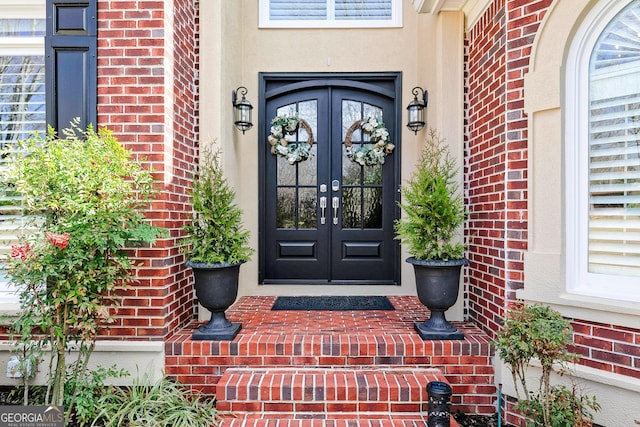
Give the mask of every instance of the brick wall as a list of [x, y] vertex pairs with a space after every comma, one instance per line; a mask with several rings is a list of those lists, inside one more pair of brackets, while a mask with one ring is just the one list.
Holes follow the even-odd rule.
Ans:
[[[507, 309], [516, 300], [515, 291], [524, 286], [523, 257], [527, 242], [528, 195], [527, 190], [527, 118], [524, 112], [524, 77], [528, 69], [532, 46], [541, 21], [554, 0], [495, 0], [474, 27], [467, 33], [466, 42], [467, 54], [466, 75], [467, 113], [465, 179], [470, 215], [467, 232], [470, 243], [469, 257], [471, 261], [469, 269], [468, 315], [490, 335], [494, 336]], [[608, 372], [640, 378], [640, 330], [596, 323], [570, 318], [574, 329], [574, 343], [569, 350], [580, 354], [580, 364]], [[524, 420], [512, 411], [513, 399], [507, 396], [507, 422], [524, 427]]]
[[161, 189], [160, 195], [149, 211], [148, 217], [170, 231], [170, 237], [160, 241], [154, 247], [137, 249], [132, 254], [138, 267], [136, 272], [137, 282], [123, 293], [123, 303], [117, 314], [117, 322], [109, 332], [111, 338], [161, 339], [193, 317], [193, 305], [191, 277], [186, 271], [178, 248], [181, 229], [190, 209], [186, 193], [189, 183], [190, 169], [197, 156], [198, 122], [197, 65], [198, 61], [197, 18], [197, 2], [187, 0], [161, 1], [118, 1], [98, 0], [98, 125], [110, 128], [122, 143], [147, 165], [155, 170]]
[[468, 314], [482, 329], [491, 334], [498, 329], [499, 318], [503, 315], [505, 303], [506, 265], [506, 199], [505, 186], [507, 170], [505, 121], [507, 104], [506, 93], [506, 54], [504, 0], [496, 0], [476, 25], [467, 35], [467, 115], [465, 166], [467, 203], [470, 214], [467, 226], [470, 265], [468, 269]]

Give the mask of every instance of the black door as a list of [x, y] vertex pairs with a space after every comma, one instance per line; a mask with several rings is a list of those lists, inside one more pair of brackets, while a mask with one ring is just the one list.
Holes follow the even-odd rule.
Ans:
[[[263, 133], [259, 140], [267, 147], [264, 151], [261, 230], [261, 283], [352, 284], [398, 284], [398, 245], [394, 238], [393, 223], [398, 214], [397, 203], [399, 152], [396, 135], [396, 113], [395, 92], [380, 85], [336, 79], [292, 84], [290, 91], [285, 84], [265, 93]], [[289, 144], [307, 144], [312, 136], [311, 157], [298, 163], [271, 153], [267, 138], [271, 132], [272, 118], [293, 115], [303, 120], [305, 124], [287, 138]], [[360, 165], [347, 156], [349, 142], [353, 153], [359, 146], [372, 147], [369, 134], [359, 129], [354, 123], [369, 117], [382, 121], [396, 147], [384, 159], [384, 164]]]

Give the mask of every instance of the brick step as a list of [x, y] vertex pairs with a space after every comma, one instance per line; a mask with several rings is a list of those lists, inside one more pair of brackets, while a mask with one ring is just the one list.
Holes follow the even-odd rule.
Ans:
[[407, 296], [388, 297], [396, 309], [385, 311], [271, 311], [276, 297], [241, 297], [227, 313], [228, 320], [244, 324], [234, 341], [200, 341], [192, 339], [192, 333], [200, 324], [194, 323], [170, 337], [165, 344], [165, 367], [167, 375], [206, 394], [221, 397], [217, 386], [227, 370], [236, 368], [253, 369], [282, 369], [316, 367], [326, 370], [343, 369], [364, 370], [387, 369], [411, 370], [424, 369], [438, 369], [453, 388], [453, 410], [471, 414], [492, 414], [495, 410], [496, 389], [494, 384], [493, 353], [490, 337], [474, 325], [456, 321], [456, 326], [465, 334], [465, 340], [422, 340], [414, 330], [413, 323], [428, 318], [428, 313], [417, 297]]
[[223, 411], [265, 413], [272, 412], [291, 413], [418, 413], [426, 411], [427, 400], [426, 385], [431, 381], [446, 381], [438, 369], [379, 368], [367, 369], [280, 368], [230, 368], [224, 374], [217, 387], [217, 408]]
[[[322, 418], [293, 419], [283, 418], [279, 419], [231, 418], [224, 418], [219, 427], [427, 427], [427, 418], [416, 413], [415, 415], [398, 418], [389, 416], [385, 418]], [[450, 427], [459, 427], [459, 424], [451, 417]]]

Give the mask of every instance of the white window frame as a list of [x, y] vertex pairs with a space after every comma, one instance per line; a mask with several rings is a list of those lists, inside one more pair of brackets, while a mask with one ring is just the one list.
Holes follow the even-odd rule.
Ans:
[[[5, 19], [45, 19], [46, 15], [46, 9], [45, 0], [15, 0], [5, 1], [0, 6], [1, 16]], [[0, 37], [0, 55], [4, 56], [19, 55], [44, 55], [44, 37]], [[0, 313], [14, 312], [18, 306], [19, 300], [18, 295], [16, 290], [9, 287], [8, 278], [1, 263], [0, 265]]]
[[270, 20], [269, 5], [270, 0], [259, 0], [259, 28], [387, 28], [402, 27], [402, 0], [392, 0], [392, 17], [388, 20], [377, 20], [373, 19], [369, 20], [363, 19], [339, 20], [333, 19], [331, 11], [333, 10], [334, 0], [327, 0], [329, 15], [326, 20]]
[[598, 39], [612, 19], [631, 2], [617, 0], [608, 0], [601, 3], [591, 10], [576, 33], [567, 58], [565, 76], [565, 111], [565, 175], [566, 185], [565, 189], [566, 263], [566, 288], [568, 293], [625, 301], [640, 301], [640, 281], [637, 277], [590, 273], [588, 269], [589, 225], [589, 147], [585, 141], [589, 141], [589, 94], [590, 58]]

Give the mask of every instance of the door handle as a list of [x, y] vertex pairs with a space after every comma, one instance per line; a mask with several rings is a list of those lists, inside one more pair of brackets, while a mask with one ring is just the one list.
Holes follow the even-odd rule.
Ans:
[[334, 197], [332, 198], [333, 218], [333, 224], [336, 225], [338, 224], [338, 217], [339, 199], [338, 197]]
[[327, 197], [325, 196], [321, 196], [320, 199], [321, 216], [320, 221], [321, 219], [321, 224], [325, 224], [326, 223], [326, 219], [325, 212], [327, 205]]

